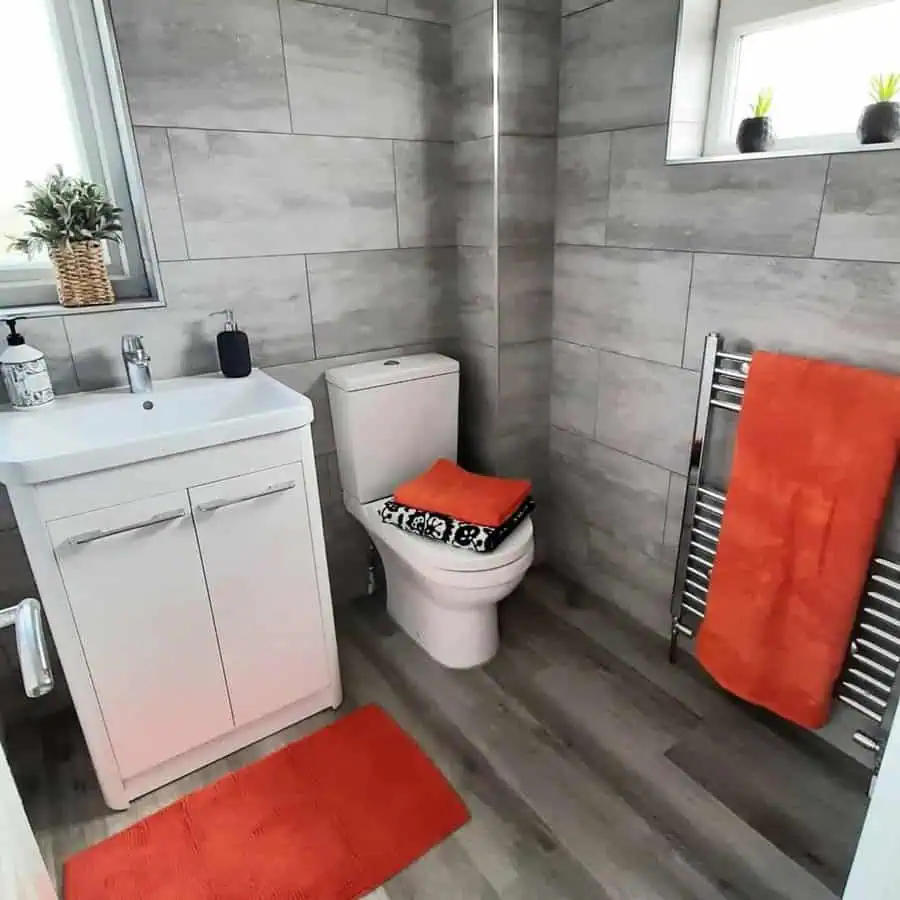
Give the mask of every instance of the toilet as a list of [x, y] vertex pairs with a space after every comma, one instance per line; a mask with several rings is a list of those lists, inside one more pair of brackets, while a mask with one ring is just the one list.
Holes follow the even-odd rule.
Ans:
[[433, 658], [446, 667], [463, 669], [482, 665], [495, 655], [498, 645], [497, 604], [518, 587], [534, 558], [533, 524], [528, 516], [494, 552], [480, 553], [452, 547], [404, 532], [381, 521], [378, 510], [400, 484], [424, 472], [439, 457], [457, 460], [459, 385], [459, 362], [445, 356], [429, 353], [334, 368], [326, 373], [344, 503], [349, 512], [363, 525], [381, 556], [387, 583], [387, 611], [395, 622]]

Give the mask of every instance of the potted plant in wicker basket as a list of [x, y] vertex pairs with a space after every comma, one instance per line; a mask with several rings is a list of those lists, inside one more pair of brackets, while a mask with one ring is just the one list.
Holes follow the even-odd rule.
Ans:
[[32, 197], [16, 208], [31, 220], [31, 229], [11, 243], [10, 248], [31, 256], [46, 249], [54, 266], [60, 304], [69, 307], [113, 303], [115, 298], [103, 252], [102, 241], [120, 242], [122, 228], [120, 218], [122, 210], [111, 203], [102, 187], [86, 179], [65, 175], [61, 167], [40, 184], [26, 183]]

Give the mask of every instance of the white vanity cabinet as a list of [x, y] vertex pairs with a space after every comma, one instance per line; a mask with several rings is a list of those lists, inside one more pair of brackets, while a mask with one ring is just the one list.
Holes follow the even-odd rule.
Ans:
[[311, 695], [329, 685], [330, 675], [322, 617], [317, 597], [316, 572], [301, 462], [192, 488], [189, 493], [235, 724], [239, 727], [284, 707], [302, 693]]
[[224, 674], [187, 492], [182, 490], [48, 522], [48, 529], [87, 664], [122, 778], [127, 779], [224, 734], [233, 728]]
[[[7, 486], [48, 621], [105, 799], [113, 808], [124, 808], [134, 798], [341, 701], [341, 687], [311, 433], [312, 407], [308, 400], [258, 372], [238, 385], [222, 385], [223, 380], [181, 379], [170, 389], [179, 406], [163, 391], [151, 401], [114, 394], [60, 398], [55, 413], [0, 413], [0, 474]], [[91, 414], [97, 404], [108, 404], [148, 431], [143, 445], [133, 439], [86, 454], [83, 446], [93, 435], [60, 442], [57, 455], [21, 453], [21, 430], [36, 442], [55, 428], [70, 432], [70, 408]], [[182, 409], [190, 403], [210, 420], [199, 431]]]

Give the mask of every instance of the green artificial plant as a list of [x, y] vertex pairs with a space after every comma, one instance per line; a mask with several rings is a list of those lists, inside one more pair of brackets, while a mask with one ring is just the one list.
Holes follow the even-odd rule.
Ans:
[[112, 204], [101, 186], [83, 178], [65, 175], [61, 166], [57, 166], [56, 171], [39, 184], [28, 181], [26, 185], [32, 197], [15, 208], [31, 220], [31, 228], [22, 236], [11, 241], [10, 249], [25, 253], [30, 257], [41, 251], [80, 242], [108, 240], [118, 243], [122, 240], [121, 209]]
[[768, 116], [773, 104], [774, 92], [772, 88], [764, 88], [758, 94], [755, 102], [751, 104], [752, 117], [761, 118]]
[[870, 95], [874, 102], [892, 102], [900, 91], [900, 73], [892, 73], [874, 75], [870, 81]]

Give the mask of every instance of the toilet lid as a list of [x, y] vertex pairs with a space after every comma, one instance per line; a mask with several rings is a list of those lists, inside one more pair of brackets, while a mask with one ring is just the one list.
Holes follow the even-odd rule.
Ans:
[[456, 548], [405, 532], [393, 525], [387, 524], [381, 520], [379, 512], [385, 501], [381, 499], [365, 505], [363, 511], [367, 528], [374, 532], [400, 555], [410, 562], [414, 561], [424, 567], [457, 572], [483, 572], [499, 568], [515, 562], [528, 553], [533, 548], [533, 528], [531, 517], [526, 517], [496, 550], [486, 553], [479, 553], [465, 549]]

